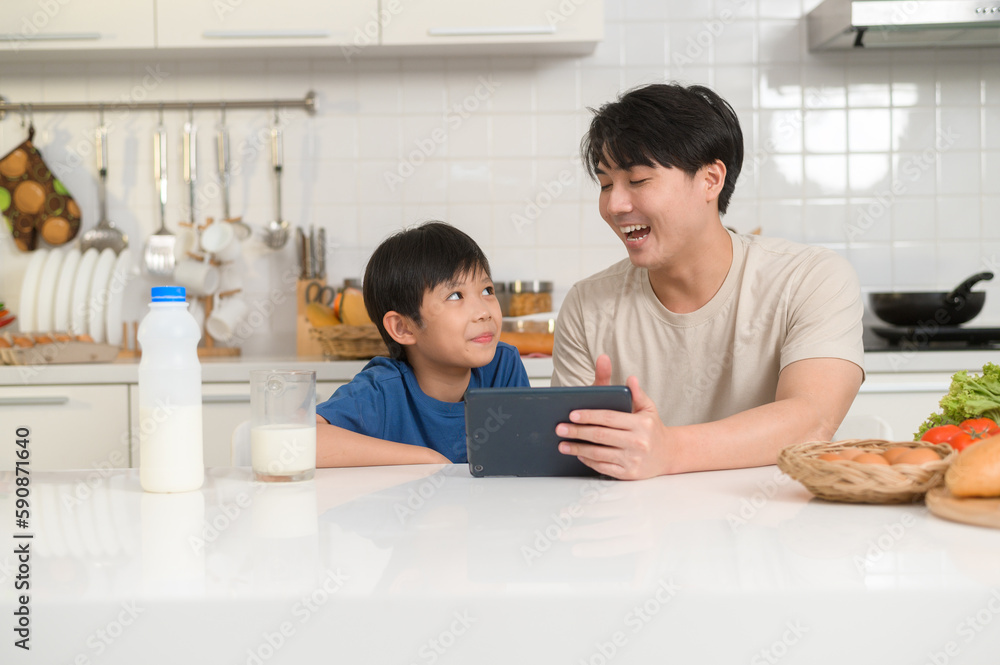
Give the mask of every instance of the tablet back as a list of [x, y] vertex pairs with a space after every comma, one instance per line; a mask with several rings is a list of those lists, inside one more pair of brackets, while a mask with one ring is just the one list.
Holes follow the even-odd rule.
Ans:
[[588, 386], [584, 387], [519, 388], [479, 388], [467, 390], [465, 397], [466, 437], [470, 472], [476, 477], [505, 476], [592, 476], [601, 475], [572, 456], [558, 452], [559, 437], [555, 433], [556, 424], [569, 421], [569, 412], [578, 409], [601, 409], [631, 412], [631, 394], [626, 386]]

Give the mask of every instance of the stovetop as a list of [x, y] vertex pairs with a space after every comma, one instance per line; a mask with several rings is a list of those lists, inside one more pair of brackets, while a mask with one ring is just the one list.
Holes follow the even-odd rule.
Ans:
[[1000, 349], [1000, 327], [948, 326], [926, 325], [911, 327], [902, 327], [883, 325], [876, 325], [865, 328], [864, 342], [866, 351], [925, 350], [961, 350]]

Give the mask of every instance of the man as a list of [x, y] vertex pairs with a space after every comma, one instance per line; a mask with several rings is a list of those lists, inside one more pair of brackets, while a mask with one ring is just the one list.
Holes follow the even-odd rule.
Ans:
[[731, 233], [721, 224], [744, 159], [741, 132], [736, 114], [724, 100], [706, 87], [656, 84], [630, 91], [597, 111], [581, 147], [589, 172], [600, 182], [599, 212], [626, 247], [629, 258], [574, 285], [560, 309], [555, 338], [553, 385], [628, 384], [633, 394], [633, 413], [576, 410], [569, 423], [557, 426], [558, 435], [591, 443], [562, 442], [559, 448], [602, 473], [622, 479], [637, 479], [672, 473], [774, 464], [779, 449], [795, 442], [831, 439], [845, 416], [863, 380], [862, 305], [857, 277], [849, 263], [832, 251], [777, 239]]

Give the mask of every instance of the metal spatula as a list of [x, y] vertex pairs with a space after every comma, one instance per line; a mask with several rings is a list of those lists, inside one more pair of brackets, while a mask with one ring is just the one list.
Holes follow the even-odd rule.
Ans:
[[167, 136], [165, 128], [161, 123], [157, 128], [154, 138], [153, 146], [154, 158], [154, 177], [159, 191], [160, 223], [160, 229], [147, 239], [144, 252], [144, 261], [147, 271], [153, 275], [166, 277], [173, 274], [175, 262], [174, 253], [176, 237], [165, 228], [165, 214], [167, 195]]

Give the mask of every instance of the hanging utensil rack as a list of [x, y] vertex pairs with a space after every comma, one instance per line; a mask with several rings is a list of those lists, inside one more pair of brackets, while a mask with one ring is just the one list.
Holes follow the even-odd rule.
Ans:
[[27, 113], [42, 112], [113, 111], [118, 109], [167, 111], [178, 110], [190, 111], [195, 110], [273, 109], [290, 108], [300, 108], [305, 110], [311, 115], [315, 114], [317, 107], [316, 94], [310, 90], [304, 98], [290, 99], [208, 100], [121, 102], [66, 102], [12, 103], [0, 94], [0, 120], [3, 120], [8, 112]]

